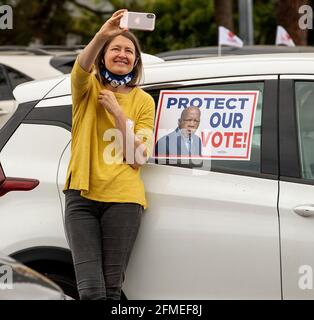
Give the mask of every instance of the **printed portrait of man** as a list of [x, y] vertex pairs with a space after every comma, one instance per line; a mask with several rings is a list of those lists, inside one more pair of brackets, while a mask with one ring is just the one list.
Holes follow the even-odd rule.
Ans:
[[181, 114], [180, 118], [178, 120], [178, 127], [172, 132], [160, 138], [157, 142], [155, 146], [155, 156], [171, 156], [186, 157], [201, 156], [201, 148], [202, 150], [201, 140], [195, 133], [199, 127], [200, 121], [201, 112], [199, 108], [194, 106], [191, 106], [184, 109]]

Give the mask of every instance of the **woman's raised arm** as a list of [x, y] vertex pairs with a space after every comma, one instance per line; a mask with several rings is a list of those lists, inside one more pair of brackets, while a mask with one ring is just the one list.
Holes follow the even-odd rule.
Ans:
[[104, 23], [100, 29], [89, 43], [83, 50], [79, 55], [78, 60], [80, 65], [85, 71], [90, 72], [97, 56], [103, 45], [106, 38], [113, 34], [119, 34], [128, 29], [122, 29], [119, 27], [120, 21], [126, 9], [121, 9], [115, 12], [114, 12], [112, 16]]

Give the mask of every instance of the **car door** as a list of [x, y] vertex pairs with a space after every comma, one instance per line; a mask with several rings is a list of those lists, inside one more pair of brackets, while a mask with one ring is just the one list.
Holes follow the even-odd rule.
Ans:
[[[256, 90], [260, 92], [254, 126], [252, 157], [250, 161], [204, 161], [203, 166], [198, 168], [186, 168], [155, 163], [152, 159], [141, 168], [149, 207], [144, 214], [140, 230], [129, 263], [123, 289], [127, 299], [281, 299], [279, 232], [277, 204], [278, 189], [277, 160], [277, 76], [254, 76], [199, 80], [150, 86], [145, 88], [157, 101], [160, 90], [167, 88], [193, 90]], [[64, 151], [59, 163], [58, 182], [60, 191], [63, 187], [70, 156], [70, 144]], [[61, 203], [64, 207], [64, 195]]]
[[280, 171], [279, 204], [281, 244], [282, 266], [283, 299], [314, 299], [313, 277], [314, 259], [314, 225], [314, 75], [282, 75], [280, 89], [280, 131]]
[[138, 299], [176, 299], [281, 299], [279, 233], [277, 202], [278, 191], [277, 168], [277, 151], [276, 138], [277, 76], [230, 78], [174, 83], [146, 88], [157, 100], [160, 89], [209, 90], [259, 90], [260, 93], [254, 127], [253, 146], [251, 161], [204, 161], [202, 168], [187, 168], [149, 163], [142, 168], [149, 207], [144, 215], [140, 231], [129, 263], [124, 290], [127, 297]]

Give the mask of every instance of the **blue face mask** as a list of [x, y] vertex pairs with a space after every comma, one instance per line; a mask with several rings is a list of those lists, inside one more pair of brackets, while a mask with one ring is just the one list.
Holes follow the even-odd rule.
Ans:
[[100, 73], [109, 83], [111, 86], [116, 88], [117, 87], [123, 85], [125, 85], [131, 81], [134, 77], [134, 73], [132, 72], [129, 73], [125, 75], [117, 75], [112, 73], [108, 70], [105, 68], [103, 68]]

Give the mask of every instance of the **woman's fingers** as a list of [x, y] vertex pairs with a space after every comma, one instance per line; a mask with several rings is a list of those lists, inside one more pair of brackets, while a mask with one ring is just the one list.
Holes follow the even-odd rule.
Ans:
[[116, 21], [122, 18], [124, 14], [125, 11], [124, 11], [119, 14], [115, 16], [113, 16], [109, 19]]
[[125, 28], [120, 28], [119, 23], [120, 25], [120, 21], [125, 11], [126, 13], [127, 9], [120, 9], [112, 14], [112, 16], [103, 24], [98, 33], [101, 38], [104, 39], [108, 36], [114, 33], [120, 34], [121, 33], [128, 30]]
[[[117, 24], [117, 22], [119, 22], [123, 16], [125, 11], [128, 11], [124, 9], [123, 9], [121, 10], [120, 10], [114, 13], [110, 19], [109, 20], [111, 24]], [[122, 11], [119, 13], [117, 12]]]
[[128, 10], [126, 9], [121, 9], [117, 10], [117, 11], [113, 13], [112, 18], [124, 13], [124, 12]]
[[108, 90], [104, 89], [100, 91], [99, 94], [101, 96], [103, 96], [108, 93], [106, 91]]

